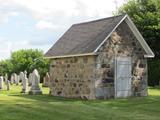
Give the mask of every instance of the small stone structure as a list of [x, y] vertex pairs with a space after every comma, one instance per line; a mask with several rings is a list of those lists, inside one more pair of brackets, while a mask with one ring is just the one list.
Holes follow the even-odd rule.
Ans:
[[29, 92], [29, 94], [37, 95], [38, 94], [42, 94], [42, 92], [39, 85], [40, 81], [40, 76], [37, 70], [35, 69], [32, 74], [32, 83], [31, 88]]
[[149, 47], [135, 26], [131, 20], [128, 15], [120, 15], [112, 17], [94, 21], [83, 23], [73, 25], [53, 46], [45, 55], [45, 57], [51, 59], [50, 70], [50, 91], [53, 96], [60, 96], [72, 98], [93, 99], [100, 99], [117, 98], [135, 96], [147, 96], [147, 58], [154, 57], [154, 54]]
[[49, 87], [50, 79], [49, 73], [47, 72], [45, 77], [44, 75], [43, 81], [43, 85], [41, 86], [45, 87]]

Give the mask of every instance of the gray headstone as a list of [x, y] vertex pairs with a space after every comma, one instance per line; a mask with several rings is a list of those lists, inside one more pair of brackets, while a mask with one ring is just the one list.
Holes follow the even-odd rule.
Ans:
[[29, 74], [28, 82], [29, 84], [27, 85], [31, 86], [32, 84], [32, 73]]
[[8, 74], [5, 74], [4, 80], [5, 78], [5, 84], [7, 84], [8, 78]]
[[11, 77], [10, 81], [11, 80], [10, 82], [11, 86], [14, 82], [14, 75], [12, 73]]
[[6, 83], [7, 89], [8, 90], [10, 90], [10, 81], [8, 79]]
[[3, 89], [3, 76], [0, 76], [0, 89]]
[[43, 85], [41, 86], [45, 87], [49, 87], [50, 81], [50, 77], [48, 72], [47, 72], [45, 77], [43, 79]]
[[27, 79], [26, 74], [28, 73], [24, 72], [25, 73], [21, 72], [20, 73], [20, 78], [22, 81], [22, 89], [21, 93], [26, 93], [27, 91], [27, 85], [28, 87], [27, 83]]
[[33, 71], [32, 78], [32, 83], [31, 88], [29, 92], [29, 94], [33, 94], [34, 95], [38, 94], [42, 94], [42, 92], [39, 85], [40, 81], [40, 76], [37, 70], [36, 69]]
[[19, 85], [19, 75], [17, 75], [16, 78], [16, 85]]

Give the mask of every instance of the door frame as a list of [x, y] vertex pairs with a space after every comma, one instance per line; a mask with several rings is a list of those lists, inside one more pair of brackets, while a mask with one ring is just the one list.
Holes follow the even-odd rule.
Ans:
[[[118, 66], [117, 61], [121, 59], [123, 60], [128, 59], [129, 59], [131, 63], [131, 66], [132, 64], [132, 57], [115, 57], [114, 64], [114, 91], [115, 89], [114, 97], [115, 99], [118, 98], [117, 95], [117, 64]], [[132, 70], [132, 66], [131, 67], [131, 72]], [[132, 72], [131, 75], [132, 77]]]

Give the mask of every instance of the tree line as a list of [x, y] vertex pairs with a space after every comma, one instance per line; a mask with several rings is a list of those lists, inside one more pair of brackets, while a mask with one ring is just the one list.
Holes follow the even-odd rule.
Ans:
[[[160, 4], [159, 0], [129, 0], [129, 1], [117, 10], [119, 11], [115, 13], [118, 14], [122, 14], [127, 13], [133, 21], [144, 38], [153, 51], [155, 55], [155, 58], [149, 59], [148, 62], [148, 75], [149, 85], [158, 85], [160, 80], [160, 30]], [[43, 75], [48, 71], [49, 67], [49, 61], [43, 58], [43, 51], [39, 50], [36, 50], [30, 49], [28, 50], [20, 50], [11, 54], [11, 58], [3, 61], [0, 61], [0, 74], [5, 75], [3, 74], [8, 73], [10, 75], [12, 73], [18, 73], [21, 71], [27, 70], [28, 73], [32, 72], [34, 68], [38, 69], [39, 72], [41, 76], [45, 76]]]
[[11, 55], [10, 59], [8, 59], [0, 61], [0, 74], [4, 76], [7, 73], [9, 77], [13, 73], [19, 74], [21, 71], [25, 71], [25, 69], [28, 73], [28, 74], [32, 72], [35, 69], [37, 69], [41, 77], [41, 82], [42, 80], [42, 79], [49, 70], [49, 60], [45, 59], [44, 56], [43, 52], [42, 50], [34, 49], [21, 49], [23, 50], [19, 50], [11, 53]]
[[149, 85], [153, 86], [155, 85], [159, 85], [160, 79], [160, 1], [158, 0], [129, 0], [128, 2], [118, 9], [118, 14], [122, 14], [127, 13], [131, 18], [146, 41], [151, 48], [155, 55], [155, 58], [151, 59], [148, 59], [148, 75]]

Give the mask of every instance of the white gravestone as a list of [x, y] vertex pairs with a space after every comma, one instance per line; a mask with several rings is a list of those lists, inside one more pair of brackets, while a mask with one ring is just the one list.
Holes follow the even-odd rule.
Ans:
[[27, 80], [26, 73], [27, 75], [26, 71], [23, 73], [24, 72], [20, 72], [20, 78], [22, 81], [22, 89], [21, 93], [26, 93], [27, 91]]
[[10, 81], [8, 80], [7, 79], [6, 84], [7, 90], [10, 90]]
[[3, 76], [0, 76], [0, 89], [3, 89]]
[[29, 74], [28, 82], [29, 84], [27, 85], [31, 86], [32, 84], [32, 73]]
[[16, 78], [16, 85], [19, 85], [19, 75], [17, 75]]
[[39, 75], [37, 70], [36, 69], [33, 71], [32, 78], [32, 83], [31, 90], [30, 88], [29, 94], [37, 95], [38, 94], [42, 94], [42, 92], [39, 85], [40, 81], [40, 75]]
[[17, 75], [16, 73], [13, 73], [13, 83], [15, 84], [16, 83]]
[[49, 87], [50, 79], [49, 73], [47, 72], [45, 77], [43, 79], [43, 87]]
[[5, 74], [4, 80], [5, 78], [5, 84], [7, 84], [8, 78], [8, 74]]
[[14, 82], [14, 78], [13, 74], [11, 75], [10, 84], [12, 85]]
[[18, 75], [15, 73], [13, 73], [13, 83], [17, 85], [19, 84]]

